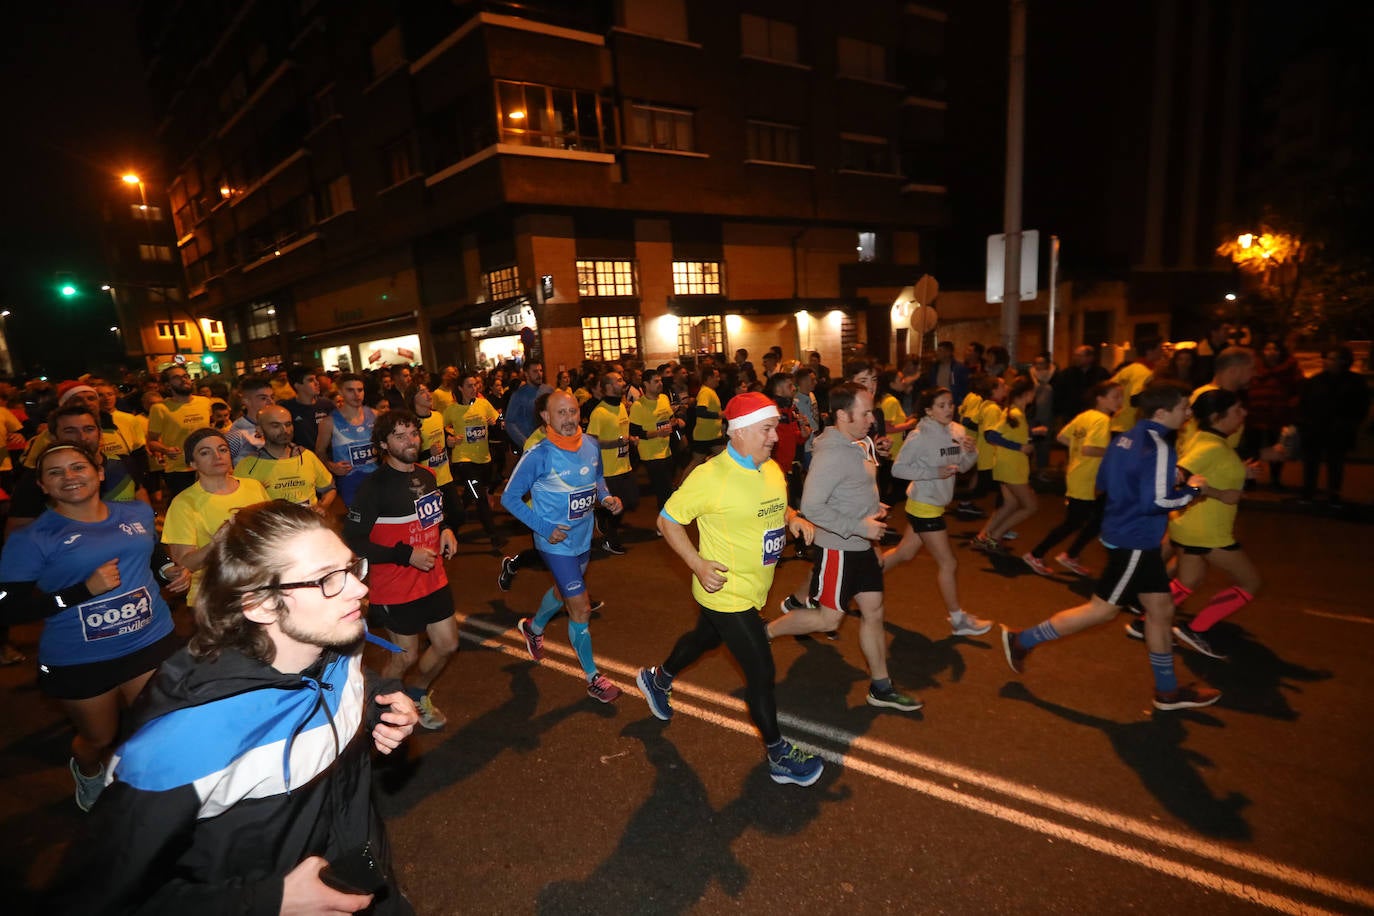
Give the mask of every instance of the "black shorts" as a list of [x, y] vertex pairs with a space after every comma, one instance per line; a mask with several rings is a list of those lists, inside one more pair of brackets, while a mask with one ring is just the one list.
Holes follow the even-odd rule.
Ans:
[[947, 524], [943, 515], [931, 518], [923, 518], [907, 513], [907, 517], [912, 530], [918, 533], [927, 533], [947, 530]]
[[871, 547], [863, 550], [845, 550], [821, 548], [814, 562], [809, 593], [811, 598], [822, 606], [847, 612], [849, 603], [856, 595], [867, 592], [883, 593], [884, 588], [882, 568], [876, 550]]
[[1239, 542], [1235, 542], [1223, 547], [1204, 547], [1187, 545], [1171, 539], [1170, 542], [1174, 548], [1184, 553], [1192, 555], [1206, 555], [1214, 550], [1233, 551], [1240, 550], [1241, 546]]
[[1166, 569], [1160, 549], [1136, 550], [1121, 548], [1109, 548], [1107, 566], [1099, 578], [1094, 594], [1108, 603], [1118, 607], [1138, 604], [1138, 596], [1144, 594], [1170, 594], [1170, 577]]
[[455, 607], [450, 589], [445, 586], [426, 596], [407, 602], [396, 604], [371, 604], [371, 614], [377, 623], [396, 634], [414, 636], [424, 632], [428, 625], [439, 622], [453, 615]]
[[693, 454], [711, 455], [719, 448], [723, 440], [719, 439], [713, 440], [697, 440], [693, 439], [691, 445]]
[[161, 640], [125, 656], [100, 662], [62, 666], [39, 665], [37, 682], [41, 692], [56, 699], [81, 700], [97, 697], [147, 672], [154, 670], [168, 657], [183, 645], [183, 640], [174, 633], [170, 633]]

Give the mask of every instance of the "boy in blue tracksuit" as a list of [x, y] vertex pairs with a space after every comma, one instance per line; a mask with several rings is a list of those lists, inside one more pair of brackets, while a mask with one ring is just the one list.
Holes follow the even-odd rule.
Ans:
[[[594, 520], [593, 511], [598, 505], [617, 515], [623, 510], [620, 499], [609, 494], [602, 471], [601, 450], [595, 439], [583, 435], [577, 401], [564, 391], [550, 393], [543, 416], [547, 438], [526, 451], [517, 465], [502, 495], [502, 506], [533, 531], [535, 543], [556, 584], [546, 592], [534, 617], [520, 619], [518, 629], [534, 662], [542, 659], [544, 627], [565, 606], [570, 616], [569, 639], [588, 680], [588, 694], [602, 703], [613, 702], [622, 692], [596, 669], [589, 630], [590, 604], [585, 582]], [[532, 504], [523, 502], [528, 493]]]
[[1122, 606], [1135, 604], [1144, 609], [1146, 641], [1155, 682], [1154, 707], [1164, 710], [1209, 706], [1220, 700], [1220, 692], [1207, 686], [1178, 685], [1174, 669], [1172, 649], [1173, 604], [1161, 546], [1170, 513], [1187, 505], [1202, 493], [1207, 481], [1196, 474], [1179, 486], [1176, 454], [1169, 437], [1189, 418], [1187, 393], [1168, 382], [1153, 382], [1142, 391], [1138, 402], [1141, 420], [1109, 445], [1098, 473], [1097, 487], [1107, 494], [1100, 539], [1109, 551], [1109, 561], [1090, 603], [1059, 612], [1047, 620], [1023, 631], [1002, 627], [1002, 642], [1008, 663], [1015, 672], [1023, 673], [1026, 656], [1038, 645], [1111, 620]]

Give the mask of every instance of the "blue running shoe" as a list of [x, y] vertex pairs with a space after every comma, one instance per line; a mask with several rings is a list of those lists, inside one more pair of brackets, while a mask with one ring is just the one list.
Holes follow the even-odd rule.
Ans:
[[637, 684], [642, 694], [645, 698], [654, 716], [660, 720], [667, 721], [671, 720], [673, 713], [671, 705], [671, 687], [665, 689], [658, 686], [656, 682], [657, 667], [639, 669], [636, 679]]
[[805, 752], [785, 740], [776, 757], [773, 751], [767, 754], [771, 780], [780, 784], [794, 784], [802, 786], [810, 786], [820, 778], [824, 768], [824, 763], [819, 757]]

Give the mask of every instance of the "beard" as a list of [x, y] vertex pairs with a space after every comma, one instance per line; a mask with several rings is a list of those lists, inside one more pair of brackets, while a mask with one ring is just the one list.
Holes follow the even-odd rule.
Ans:
[[297, 627], [290, 614], [283, 611], [279, 616], [277, 621], [282, 634], [301, 643], [343, 652], [352, 648], [362, 641], [366, 633], [365, 616], [365, 608], [357, 620], [350, 623], [339, 622], [328, 632], [318, 632], [302, 627]]

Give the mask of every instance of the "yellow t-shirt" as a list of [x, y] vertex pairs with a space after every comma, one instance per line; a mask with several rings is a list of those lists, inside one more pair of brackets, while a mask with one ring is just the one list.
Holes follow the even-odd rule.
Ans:
[[497, 421], [498, 415], [494, 407], [480, 394], [471, 404], [465, 405], [454, 403], [443, 412], [443, 423], [453, 429], [458, 441], [451, 453], [452, 462], [489, 463], [491, 459], [488, 438], [488, 427]]
[[[227, 494], [210, 494], [198, 481], [174, 498], [168, 508], [162, 532], [163, 543], [170, 545], [183, 545], [198, 549], [208, 544], [224, 522], [229, 521], [240, 508], [269, 501], [268, 493], [259, 481], [251, 478], [235, 478], [239, 485], [235, 492]], [[187, 600], [188, 606], [194, 606], [204, 569], [194, 572]]]
[[764, 608], [786, 538], [786, 481], [776, 462], [768, 461], [756, 470], [741, 466], [728, 448], [695, 469], [668, 501], [662, 512], [682, 526], [697, 521], [700, 556], [726, 566], [724, 587], [710, 594], [693, 575], [692, 590], [695, 600], [704, 607], [721, 612], [738, 612]]
[[1153, 377], [1153, 371], [1138, 360], [1118, 369], [1112, 379], [1123, 387], [1123, 407], [1110, 419], [1110, 431], [1115, 432], [1123, 432], [1132, 428], [1138, 420], [1138, 410], [1131, 402], [1132, 398], [1139, 394]]
[[318, 491], [334, 487], [332, 475], [314, 453], [294, 446], [295, 454], [279, 459], [256, 450], [240, 459], [234, 466], [234, 475], [240, 479], [251, 478], [261, 483], [270, 498], [308, 506], [315, 506], [319, 500]]
[[[630, 411], [630, 421], [641, 428], [646, 432], [671, 430], [673, 413], [668, 397], [660, 392], [656, 400], [645, 396], [637, 399]], [[636, 446], [641, 460], [656, 460], [668, 457], [671, 452], [671, 438], [667, 434], [651, 438], [640, 438]]]
[[631, 469], [629, 453], [629, 433], [630, 421], [628, 412], [623, 402], [617, 405], [613, 411], [603, 400], [591, 412], [586, 430], [587, 434], [603, 442], [623, 440], [623, 445], [601, 448], [604, 477], [613, 477], [628, 473]]
[[211, 401], [208, 397], [192, 396], [185, 405], [170, 398], [155, 404], [150, 409], [148, 435], [157, 435], [163, 445], [181, 450], [177, 455], [166, 458], [165, 471], [177, 472], [190, 470], [183, 447], [186, 440], [193, 431], [210, 426]]
[[969, 392], [958, 407], [958, 416], [961, 421], [971, 421], [976, 425], [980, 410], [984, 400], [982, 396], [974, 392]]
[[978, 450], [977, 470], [981, 471], [994, 469], [997, 449], [985, 439], [987, 432], [997, 427], [1002, 422], [1004, 413], [1002, 407], [991, 399], [985, 399], [979, 406], [975, 421], [979, 429], [977, 446]]
[[[1190, 416], [1181, 427], [1177, 436], [1176, 449], [1180, 455], [1184, 452], [1197, 434], [1199, 429], [1199, 418], [1195, 416]], [[1210, 391], [1219, 390], [1219, 386], [1212, 383], [1207, 383], [1194, 390], [1189, 399], [1190, 407], [1194, 405], [1199, 397], [1203, 394]], [[1234, 449], [1239, 447], [1244, 430], [1244, 423], [1232, 434], [1226, 438], [1226, 442]]]
[[[0, 424], [3, 428], [0, 432], [7, 440], [9, 435], [22, 432], [22, 422], [6, 407], [0, 405]], [[0, 446], [0, 471], [7, 471], [12, 469], [12, 461], [8, 449]]]
[[574, 391], [572, 393], [580, 407], [593, 397], [590, 392], [584, 387], [579, 387]]
[[[1204, 498], [1193, 501], [1183, 510], [1172, 515], [1169, 525], [1169, 538], [1187, 546], [1213, 548], [1226, 547], [1235, 542], [1234, 523], [1238, 507], [1213, 498]], [[1180, 458], [1177, 465], [1190, 473], [1205, 476], [1209, 487], [1220, 490], [1238, 490], [1243, 488], [1246, 476], [1245, 465], [1227, 440], [1214, 433], [1199, 431]]]
[[1066, 497], [1090, 501], [1096, 498], [1096, 480], [1102, 457], [1085, 455], [1082, 450], [1085, 445], [1105, 449], [1110, 443], [1110, 417], [1098, 409], [1089, 409], [1079, 414], [1064, 427], [1060, 434], [1069, 439], [1069, 456], [1066, 475]]
[[[692, 436], [693, 440], [699, 442], [713, 442], [721, 438], [722, 432], [722, 424], [720, 418], [712, 419], [697, 416]], [[719, 415], [722, 411], [722, 406], [717, 392], [704, 384], [699, 390], [696, 401], [697, 406]]]
[[441, 387], [438, 387], [431, 390], [431, 408], [433, 412], [440, 414], [441, 418], [443, 413], [451, 406], [456, 403], [455, 397], [447, 390]]
[[[427, 467], [435, 476], [437, 486], [444, 486], [452, 481], [452, 475], [447, 447], [445, 443], [445, 424], [443, 414], [432, 408], [430, 414], [421, 419], [421, 436], [420, 463]], [[437, 455], [433, 451], [436, 443], [439, 447]]]
[[889, 457], [893, 461], [897, 460], [906, 432], [891, 432], [892, 425], [904, 423], [908, 418], [898, 399], [890, 393], [884, 395], [879, 406], [888, 426], [888, 435], [891, 441]]
[[[994, 481], [1012, 484], [1026, 484], [1029, 479], [1029, 456], [1020, 451], [989, 445], [995, 453], [993, 472]], [[1020, 445], [1026, 444], [1029, 440], [1029, 424], [1022, 410], [1016, 407], [1010, 407], [995, 428], [1002, 437]], [[1014, 418], [1017, 423], [1014, 427], [1011, 422]]]

